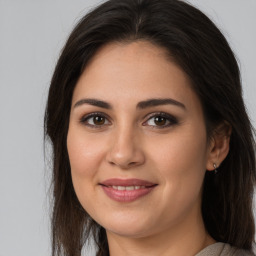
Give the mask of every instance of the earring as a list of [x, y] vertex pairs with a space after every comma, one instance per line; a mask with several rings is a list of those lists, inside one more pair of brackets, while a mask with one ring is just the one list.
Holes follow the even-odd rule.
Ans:
[[214, 172], [216, 175], [218, 171], [217, 170], [217, 165], [218, 164], [214, 163], [213, 162]]

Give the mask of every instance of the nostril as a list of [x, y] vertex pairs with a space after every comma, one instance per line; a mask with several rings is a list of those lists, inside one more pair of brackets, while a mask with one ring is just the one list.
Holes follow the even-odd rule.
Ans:
[[131, 168], [144, 163], [145, 159], [145, 157], [141, 148], [133, 146], [134, 147], [129, 147], [126, 145], [127, 143], [120, 146], [119, 144], [118, 144], [114, 146], [107, 152], [106, 157], [107, 162], [112, 166], [118, 166], [123, 169]]

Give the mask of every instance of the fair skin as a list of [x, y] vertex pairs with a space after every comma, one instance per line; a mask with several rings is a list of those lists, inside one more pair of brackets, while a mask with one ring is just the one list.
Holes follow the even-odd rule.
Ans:
[[[213, 170], [213, 163], [220, 164], [228, 153], [228, 137], [217, 135], [208, 142], [202, 108], [199, 99], [192, 89], [188, 77], [177, 65], [166, 58], [166, 52], [162, 49], [144, 41], [123, 44], [119, 43], [111, 43], [101, 48], [89, 63], [79, 79], [73, 94], [67, 142], [68, 152], [70, 160], [73, 185], [80, 203], [93, 219], [106, 229], [111, 256], [123, 255], [127, 256], [158, 255], [166, 256], [174, 255], [183, 256], [194, 255], [207, 246], [215, 242], [206, 232], [201, 213], [202, 184], [206, 170]], [[143, 180], [154, 184], [153, 189], [146, 194], [132, 200], [122, 196], [117, 200], [106, 193], [103, 182], [110, 179], [117, 179], [121, 180], [134, 179]]]

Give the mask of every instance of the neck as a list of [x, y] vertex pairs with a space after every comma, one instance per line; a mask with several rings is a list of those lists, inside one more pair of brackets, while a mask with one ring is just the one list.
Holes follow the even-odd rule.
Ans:
[[193, 220], [189, 218], [176, 226], [162, 231], [157, 233], [152, 234], [145, 236], [129, 237], [121, 236], [117, 234], [107, 231], [108, 242], [109, 244], [110, 256], [117, 256], [121, 255], [126, 256], [140, 256], [144, 255], [153, 256], [157, 255], [166, 256], [176, 255], [183, 256], [191, 256], [195, 255], [203, 249], [209, 245], [215, 243], [215, 241], [209, 235], [205, 229], [201, 214], [199, 214], [196, 219], [194, 217]]

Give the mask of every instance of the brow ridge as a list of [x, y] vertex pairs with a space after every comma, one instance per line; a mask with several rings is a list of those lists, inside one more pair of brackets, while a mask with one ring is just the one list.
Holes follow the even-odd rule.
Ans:
[[74, 108], [80, 106], [84, 104], [87, 104], [103, 108], [108, 109], [112, 109], [112, 106], [108, 103], [104, 101], [101, 100], [88, 98], [89, 99], [82, 99], [78, 101], [75, 103]]
[[[137, 109], [143, 109], [156, 106], [164, 105], [168, 105], [168, 104], [180, 107], [184, 109], [186, 109], [184, 104], [180, 102], [170, 98], [153, 98], [143, 101], [139, 102], [136, 106]], [[80, 106], [84, 104], [87, 104], [95, 106], [102, 108], [108, 109], [112, 109], [113, 107], [108, 103], [98, 99], [88, 98], [86, 99], [82, 99], [76, 102], [74, 106], [74, 108]]]
[[177, 106], [182, 108], [185, 109], [185, 105], [182, 103], [173, 99], [169, 98], [158, 98], [154, 99], [149, 99], [145, 101], [140, 102], [137, 104], [137, 108], [140, 109], [145, 109], [145, 108], [157, 106], [162, 105], [168, 105], [168, 104]]

